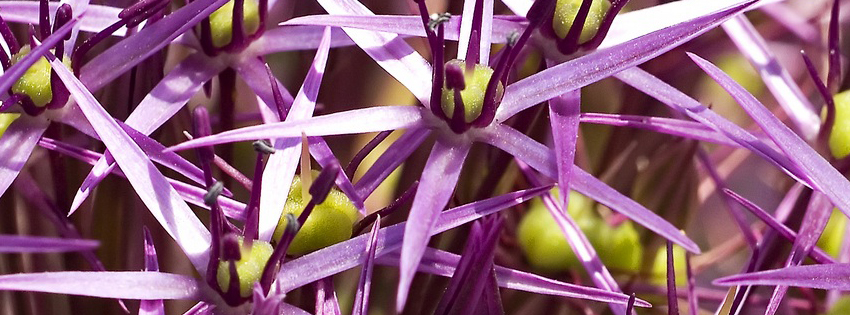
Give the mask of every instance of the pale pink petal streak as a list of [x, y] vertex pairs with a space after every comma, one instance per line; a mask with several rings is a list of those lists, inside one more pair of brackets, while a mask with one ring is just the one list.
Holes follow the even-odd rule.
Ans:
[[37, 117], [21, 116], [9, 126], [0, 139], [0, 195], [3, 195], [23, 168], [42, 135], [49, 125], [49, 121]]

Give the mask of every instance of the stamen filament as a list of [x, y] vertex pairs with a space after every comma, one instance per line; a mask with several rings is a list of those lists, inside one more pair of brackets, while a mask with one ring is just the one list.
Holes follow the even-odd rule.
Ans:
[[39, 0], [39, 31], [40, 39], [43, 40], [47, 38], [51, 33], [50, 29], [49, 6], [48, 0]]
[[300, 165], [301, 169], [300, 176], [302, 184], [301, 189], [302, 200], [309, 200], [309, 193], [308, 189], [312, 184], [312, 172], [307, 136], [303, 131], [302, 134], [302, 140]]

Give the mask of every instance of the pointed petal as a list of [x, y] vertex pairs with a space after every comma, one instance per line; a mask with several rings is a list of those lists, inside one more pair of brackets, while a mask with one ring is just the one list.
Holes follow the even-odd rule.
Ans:
[[148, 25], [137, 33], [123, 40], [92, 59], [81, 68], [80, 79], [89, 88], [93, 91], [97, 91], [105, 85], [146, 59], [147, 57], [163, 48], [178, 36], [193, 27], [204, 18], [227, 2], [229, 0], [196, 0], [173, 12], [155, 23]]
[[[314, 157], [322, 168], [332, 167], [332, 164], [336, 166], [340, 170], [344, 169], [340, 162], [333, 153], [327, 143], [320, 137], [313, 137], [308, 138], [310, 154]], [[338, 188], [350, 199], [361, 214], [365, 216], [367, 213], [364, 203], [364, 198], [361, 198], [356, 189], [352, 183], [350, 178], [343, 172], [338, 172], [335, 182]]]
[[520, 111], [564, 93], [590, 84], [628, 68], [632, 67], [670, 50], [679, 45], [707, 31], [728, 19], [750, 5], [752, 1], [746, 4], [695, 19], [689, 22], [684, 23], [642, 36], [634, 40], [589, 54], [537, 73], [508, 86], [505, 91], [505, 95], [496, 115], [496, 121], [503, 121], [511, 117]]
[[200, 290], [195, 279], [187, 276], [167, 273], [153, 272], [55, 272], [20, 274], [0, 275], [0, 290], [30, 291], [109, 298], [132, 299], [190, 299], [199, 297]]
[[[248, 58], [237, 64], [233, 67], [250, 88], [264, 103], [264, 105], [271, 109], [271, 112], [277, 113], [276, 105], [273, 93], [273, 88], [270, 83], [270, 79], [266, 69], [266, 64], [258, 58]], [[290, 109], [294, 98], [286, 88], [275, 78], [275, 83], [283, 99], [285, 108]], [[275, 116], [275, 122], [279, 121], [278, 117]]]
[[[656, 214], [597, 179], [577, 166], [573, 166], [571, 173], [571, 188], [625, 215], [637, 223], [694, 253], [700, 253], [699, 247], [677, 228]], [[502, 125], [497, 125], [484, 134], [480, 140], [503, 150], [514, 156], [519, 160], [524, 162], [544, 175], [554, 179], [558, 176], [553, 154], [548, 148], [512, 128]]]
[[[349, 35], [351, 39], [391, 75], [402, 84], [423, 104], [427, 107], [430, 96], [432, 71], [428, 62], [403, 40], [400, 36], [383, 33], [344, 28], [343, 30]], [[341, 15], [361, 15], [370, 16], [374, 14], [362, 4], [355, 0], [318, 0], [319, 4], [330, 14]]]
[[850, 264], [842, 263], [838, 264], [809, 265], [789, 267], [778, 269], [758, 272], [741, 274], [725, 277], [714, 281], [714, 285], [728, 286], [751, 285], [782, 285], [786, 286], [848, 291], [850, 288]]
[[[86, 8], [85, 12], [80, 16], [79, 26], [81, 30], [88, 32], [98, 32], [118, 21], [118, 15], [122, 9], [108, 6], [89, 4]], [[0, 1], [0, 9], [3, 13], [3, 19], [7, 22], [14, 22], [37, 25], [39, 22], [39, 3], [36, 1]], [[49, 7], [50, 17], [55, 16], [55, 12], [62, 3], [58, 2], [50, 2]], [[126, 32], [126, 28], [122, 27], [112, 35], [123, 36]]]
[[[595, 288], [565, 283], [522, 271], [496, 266], [496, 278], [501, 287], [534, 293], [583, 299], [608, 303], [627, 304], [629, 296], [619, 293], [602, 290]], [[426, 272], [449, 277], [453, 274], [460, 258], [459, 255], [427, 247], [418, 270]], [[398, 252], [393, 252], [376, 260], [379, 264], [398, 265]], [[636, 298], [635, 305], [641, 307], [651, 307], [650, 303]]]
[[462, 167], [472, 143], [446, 143], [439, 138], [433, 148], [420, 178], [420, 182], [407, 221], [412, 223], [405, 226], [404, 241], [402, 245], [399, 286], [396, 299], [396, 307], [399, 314], [404, 307], [416, 268], [420, 261], [424, 250], [437, 223], [440, 212], [445, 208], [454, 191]]
[[48, 121], [37, 117], [21, 116], [10, 125], [0, 139], [0, 196], [2, 196], [23, 168], [39, 139], [49, 125]]
[[817, 135], [821, 122], [819, 114], [815, 112], [814, 107], [791, 76], [787, 69], [781, 64], [773, 53], [769, 50], [765, 41], [745, 15], [739, 15], [722, 24], [723, 28], [741, 52], [758, 72], [766, 86], [774, 96], [776, 100], [787, 113], [791, 120], [806, 139], [811, 140]]
[[[126, 121], [127, 125], [137, 130], [144, 135], [149, 135], [176, 114], [188, 101], [194, 95], [200, 90], [201, 86], [226, 67], [225, 65], [200, 53], [194, 53], [180, 63], [160, 81], [132, 112]], [[94, 187], [115, 167], [115, 163], [107, 163], [106, 159], [101, 159], [93, 168], [78, 190], [73, 200], [70, 213], [75, 212], [91, 193]]]
[[664, 104], [717, 131], [775, 165], [793, 177], [807, 182], [807, 178], [794, 163], [752, 134], [704, 106], [697, 101], [645, 71], [635, 67], [615, 75], [616, 78], [633, 87], [655, 98]]
[[76, 77], [58, 60], [51, 60], [54, 69], [97, 132], [104, 143], [114, 154], [116, 162], [121, 166], [138, 195], [161, 225], [177, 242], [195, 266], [201, 272], [206, 269], [210, 240], [209, 233], [201, 222], [159, 171], [155, 168], [142, 151], [120, 127]]
[[[155, 272], [160, 270], [158, 264], [156, 250], [154, 246], [152, 237], [148, 229], [145, 226], [144, 231], [145, 264], [145, 271], [151, 271]], [[165, 312], [163, 300], [159, 299], [155, 300], [144, 300], [140, 301], [139, 311], [139, 315], [165, 315]]]
[[[300, 157], [301, 149], [301, 139], [295, 138], [273, 139], [276, 152], [270, 156], [262, 180], [260, 200], [259, 227], [259, 240], [271, 240], [287, 199], [287, 195]], [[291, 122], [303, 120], [312, 117], [328, 57], [330, 40], [330, 28], [326, 28], [312, 65], [305, 79], [301, 89], [293, 101], [291, 110], [286, 118], [286, 122]]]
[[421, 128], [412, 128], [401, 136], [386, 150], [357, 182], [355, 187], [360, 198], [365, 199], [404, 161], [414, 152], [427, 137], [430, 133], [429, 129]]
[[71, 31], [75, 24], [79, 21], [79, 17], [73, 17], [70, 21], [44, 40], [42, 43], [33, 49], [26, 55], [4, 72], [0, 78], [0, 90], [4, 93], [9, 90], [28, 69], [61, 41]]
[[168, 151], [176, 151], [224, 143], [272, 138], [299, 138], [302, 132], [308, 136], [321, 136], [365, 133], [416, 127], [425, 124], [422, 120], [422, 106], [380, 106], [325, 115], [297, 121], [291, 121], [247, 127], [233, 130], [206, 137], [199, 138], [171, 147]]
[[580, 122], [585, 123], [600, 124], [644, 129], [660, 133], [668, 134], [694, 140], [721, 144], [729, 146], [740, 147], [740, 144], [730, 139], [726, 136], [701, 123], [679, 119], [660, 117], [599, 113], [581, 113], [580, 118]]
[[94, 249], [99, 246], [99, 242], [95, 240], [75, 239], [68, 239], [28, 236], [11, 235], [0, 235], [0, 253], [37, 253], [58, 252], [85, 251]]
[[[469, 56], [468, 51], [470, 49], [474, 50], [479, 60], [478, 64], [488, 65], [491, 41], [490, 38], [493, 26], [493, 0], [465, 0], [463, 8], [463, 14], [461, 17], [461, 21], [457, 55], [459, 59], [470, 60], [470, 58], [464, 58], [464, 56]], [[480, 31], [475, 34], [471, 33], [475, 27], [473, 21], [477, 18], [475, 13], [477, 4], [481, 2], [482, 10], [482, 15], [477, 17], [481, 19]]]
[[[282, 265], [277, 276], [277, 283], [283, 291], [287, 292], [317, 280], [355, 267], [363, 262], [366, 254], [363, 250], [369, 241], [369, 235], [361, 235], [351, 239], [319, 250], [287, 262]], [[435, 227], [430, 233], [437, 234], [526, 201], [547, 191], [552, 186], [547, 186], [532, 189], [514, 192], [454, 208], [440, 213]], [[376, 257], [386, 254], [401, 247], [405, 223], [401, 223], [379, 230], [376, 250]]]
[[363, 315], [368, 314], [369, 304], [368, 302], [371, 289], [371, 282], [376, 253], [378, 232], [381, 219], [379, 214], [369, 234], [369, 238], [365, 252], [366, 252], [366, 257], [361, 272], [356, 293], [355, 294], [353, 310], [351, 315]]
[[794, 163], [798, 165], [811, 182], [813, 188], [825, 194], [846, 215], [850, 216], [850, 182], [827, 161], [777, 118], [754, 97], [719, 69], [707, 61], [693, 54], [688, 54], [695, 62], [727, 91], [771, 138]]
[[[281, 23], [282, 26], [267, 30], [249, 46], [248, 50], [253, 52], [259, 56], [288, 51], [305, 50], [312, 50], [317, 48], [324, 30], [324, 26], [318, 26], [308, 25], [304, 26], [294, 25], [288, 25]], [[331, 31], [331, 47], [338, 47], [356, 45], [348, 36], [343, 30], [334, 27]]]
[[[407, 36], [426, 37], [422, 22], [421, 15], [376, 15], [372, 16], [352, 15], [311, 15], [291, 19], [280, 24], [291, 27], [322, 26], [344, 27], [383, 32]], [[511, 33], [521, 33], [525, 27], [520, 23], [496, 17], [492, 21], [491, 41], [495, 44], [506, 43]], [[445, 40], [459, 41], [460, 33], [461, 16], [452, 15], [444, 24]], [[304, 26], [293, 26], [295, 25], [306, 25]]]

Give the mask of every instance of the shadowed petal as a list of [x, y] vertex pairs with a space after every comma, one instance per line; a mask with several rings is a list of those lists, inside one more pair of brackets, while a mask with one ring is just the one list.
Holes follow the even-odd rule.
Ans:
[[[637, 223], [694, 253], [700, 253], [700, 248], [677, 228], [656, 214], [597, 179], [577, 166], [573, 166], [571, 173], [571, 188], [595, 200], [628, 217]], [[497, 125], [484, 134], [480, 140], [503, 150], [514, 156], [519, 160], [524, 162], [544, 175], [554, 179], [558, 176], [553, 153], [550, 149], [512, 128], [502, 125]]]
[[440, 213], [446, 206], [454, 191], [462, 167], [472, 143], [447, 143], [439, 138], [433, 147], [422, 174], [407, 221], [412, 223], [405, 226], [404, 239], [401, 252], [399, 287], [397, 293], [396, 308], [399, 313], [403, 310], [414, 274], [429, 240], [437, 223]]
[[373, 270], [375, 259], [377, 243], [377, 239], [381, 218], [379, 214], [369, 234], [369, 240], [366, 249], [366, 256], [360, 276], [357, 289], [354, 300], [352, 315], [361, 315], [368, 314], [369, 298], [371, 287]]
[[[408, 45], [400, 36], [383, 33], [344, 28], [343, 30], [350, 36], [352, 40], [390, 74], [401, 83], [423, 104], [427, 107], [429, 103], [432, 71], [428, 62]], [[319, 4], [330, 14], [349, 15], [360, 15], [369, 16], [374, 15], [367, 7], [355, 0], [318, 0]]]
[[842, 263], [840, 264], [810, 265], [789, 267], [779, 269], [757, 272], [740, 274], [726, 277], [715, 280], [713, 284], [724, 286], [757, 285], [777, 285], [846, 291], [850, 290], [850, 264]]
[[738, 48], [758, 72], [765, 84], [772, 93], [777, 101], [787, 113], [791, 120], [806, 139], [812, 140], [817, 134], [821, 123], [819, 115], [815, 112], [814, 107], [788, 72], [779, 62], [775, 55], [769, 50], [765, 41], [745, 15], [741, 15], [733, 18], [721, 25]]
[[105, 85], [146, 59], [147, 57], [163, 48], [178, 36], [193, 27], [203, 19], [226, 3], [229, 0], [196, 0], [177, 10], [155, 23], [148, 25], [137, 33], [123, 40], [92, 59], [81, 68], [80, 79], [91, 91], [97, 91]]
[[583, 123], [599, 124], [637, 128], [658, 132], [695, 140], [721, 144], [729, 146], [740, 147], [740, 144], [730, 139], [726, 136], [701, 123], [697, 122], [679, 119], [660, 117], [599, 113], [580, 113], [580, 121]]
[[198, 271], [202, 272], [206, 269], [210, 240], [210, 234], [201, 222], [164, 177], [154, 166], [144, 153], [120, 127], [76, 77], [58, 60], [51, 60], [53, 68], [65, 85], [106, 146], [114, 153], [115, 160], [122, 168], [135, 191], [156, 219], [184, 251]]
[[[145, 271], [151, 272], [155, 272], [159, 271], [159, 265], [157, 259], [157, 255], [150, 232], [145, 226], [144, 228], [144, 238], [145, 260]], [[165, 315], [163, 300], [158, 299], [156, 300], [144, 300], [140, 301], [139, 311], [139, 315]]]
[[308, 136], [320, 136], [365, 133], [416, 127], [425, 124], [422, 120], [422, 106], [380, 106], [325, 115], [297, 121], [291, 121], [240, 128], [206, 137], [198, 138], [173, 146], [167, 150], [176, 151], [217, 144], [273, 138], [296, 138], [301, 137], [302, 132]]
[[[85, 12], [80, 17], [79, 26], [81, 31], [96, 33], [119, 21], [118, 15], [122, 10], [121, 8], [99, 5], [90, 4], [86, 6]], [[0, 10], [3, 14], [3, 19], [8, 22], [16, 22], [28, 24], [38, 25], [39, 21], [39, 2], [35, 1], [0, 1]], [[49, 8], [50, 16], [55, 16], [55, 12], [62, 3], [58, 2], [49, 2]], [[122, 27], [113, 34], [117, 36], [124, 36], [126, 32], [126, 28]]]
[[558, 65], [537, 73], [508, 86], [505, 90], [505, 96], [496, 114], [496, 121], [503, 121], [525, 109], [571, 90], [577, 89], [634, 66], [670, 50], [679, 45], [707, 31], [738, 13], [751, 4], [753, 1], [684, 23], [642, 36], [634, 40], [589, 54]]
[[130, 299], [190, 299], [197, 298], [200, 292], [195, 279], [187, 276], [167, 273], [153, 272], [75, 272], [55, 272], [20, 274], [0, 275], [0, 290], [30, 291], [109, 298]]
[[37, 117], [21, 116], [10, 125], [0, 139], [0, 196], [2, 196], [17, 176], [29, 158], [32, 151], [49, 124], [48, 121]]
[[[287, 199], [287, 195], [299, 160], [302, 146], [300, 138], [287, 138], [285, 139], [273, 139], [276, 152], [270, 156], [262, 177], [259, 220], [259, 240], [271, 240]], [[316, 100], [324, 73], [329, 51], [330, 37], [330, 28], [326, 28], [312, 65], [299, 92], [292, 103], [292, 107], [286, 118], [286, 122], [292, 122], [306, 119], [311, 117], [315, 108]]]
[[[312, 50], [318, 47], [324, 28], [323, 26], [304, 26], [288, 25], [284, 26], [285, 23], [281, 23], [282, 26], [267, 30], [246, 49], [260, 56], [279, 52], [301, 50]], [[335, 28], [331, 30], [331, 47], [338, 47], [356, 45], [341, 29]]]
[[411, 128], [397, 139], [375, 162], [357, 182], [355, 187], [360, 198], [365, 199], [405, 160], [414, 152], [427, 137], [430, 133], [429, 129], [421, 128]]
[[795, 164], [799, 166], [810, 181], [813, 188], [823, 193], [846, 215], [850, 216], [850, 182], [829, 163], [803, 140], [777, 118], [754, 97], [718, 68], [707, 61], [695, 55], [689, 53], [689, 55], [697, 64], [729, 93]]
[[67, 239], [29, 236], [11, 235], [0, 235], [0, 253], [37, 253], [58, 252], [85, 251], [94, 249], [99, 246], [99, 242], [95, 240], [75, 239]]
[[[364, 249], [369, 241], [369, 235], [364, 234], [351, 239], [319, 250], [288, 262], [282, 265], [277, 276], [277, 284], [281, 286], [283, 291], [287, 292], [317, 280], [352, 268], [365, 261], [365, 254]], [[532, 189], [514, 192], [454, 208], [440, 213], [435, 228], [431, 230], [432, 235], [448, 230], [526, 201], [547, 191], [552, 186], [546, 186]], [[376, 246], [376, 257], [398, 249], [401, 245], [405, 223], [401, 223], [392, 226], [380, 229]]]

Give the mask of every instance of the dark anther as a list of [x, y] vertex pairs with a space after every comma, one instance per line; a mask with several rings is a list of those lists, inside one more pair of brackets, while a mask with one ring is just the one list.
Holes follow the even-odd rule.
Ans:
[[211, 207], [216, 204], [217, 199], [221, 194], [223, 190], [223, 185], [220, 181], [216, 181], [209, 189], [205, 194], [203, 198], [205, 204]]
[[232, 233], [228, 233], [223, 236], [222, 241], [222, 245], [221, 260], [230, 261], [237, 261], [241, 259], [241, 247], [239, 243], [238, 239], [236, 235]]
[[339, 169], [336, 164], [331, 164], [324, 168], [323, 168], [319, 175], [312, 184], [309, 189], [309, 192], [312, 198], [311, 203], [319, 204], [324, 202], [334, 185]]
[[[53, 28], [53, 32], [55, 32], [70, 21], [72, 17], [72, 7], [66, 3], [59, 6], [55, 15]], [[70, 32], [65, 36], [64, 40], [68, 40], [72, 37]], [[57, 57], [62, 55], [57, 53]]]
[[[41, 40], [45, 40], [51, 34], [49, 12], [49, 5], [48, 0], [39, 0], [39, 35]], [[31, 47], [35, 47], [34, 45]]]
[[282, 263], [289, 246], [300, 229], [301, 226], [296, 217], [292, 213], [288, 213], [285, 215], [287, 224], [280, 240], [275, 248], [264, 269], [260, 280], [260, 284], [264, 293], [268, 294], [268, 293], [275, 278], [278, 267], [278, 265]]
[[436, 13], [431, 15], [430, 15], [428, 24], [427, 25], [428, 27], [431, 31], [435, 31], [439, 25], [450, 21], [451, 17], [451, 13]]
[[274, 154], [276, 151], [272, 146], [267, 140], [257, 140], [252, 143], [254, 150], [260, 153], [267, 154]]
[[458, 64], [449, 62], [445, 66], [445, 80], [446, 88], [450, 89], [459, 90], [465, 90], [466, 86], [464, 75], [464, 70], [459, 67]]

